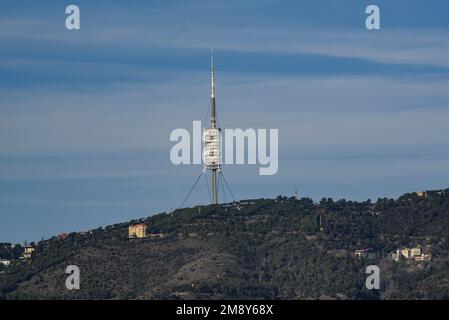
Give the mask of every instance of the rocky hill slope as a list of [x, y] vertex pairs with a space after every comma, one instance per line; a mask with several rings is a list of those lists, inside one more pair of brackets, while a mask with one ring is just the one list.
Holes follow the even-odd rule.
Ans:
[[[144, 219], [97, 229], [86, 233], [72, 233], [64, 240], [55, 237], [35, 244], [33, 257], [25, 261], [14, 261], [11, 266], [0, 269], [0, 299], [259, 299], [449, 299], [449, 189], [420, 194], [412, 193], [406, 194], [397, 199], [378, 199], [375, 203], [325, 199], [316, 204], [310, 199], [279, 198], [251, 200], [226, 205], [194, 207], [156, 215]], [[432, 260], [419, 262], [405, 259], [396, 263], [389, 254], [401, 248], [417, 246], [432, 256]], [[379, 265], [381, 272], [381, 290], [367, 290], [365, 286], [365, 267], [372, 264]], [[81, 290], [67, 290], [65, 285], [67, 265], [77, 265], [81, 273]], [[147, 223], [150, 236], [144, 239], [128, 239], [128, 225], [138, 222]], [[369, 248], [367, 257], [355, 257], [354, 250]]]

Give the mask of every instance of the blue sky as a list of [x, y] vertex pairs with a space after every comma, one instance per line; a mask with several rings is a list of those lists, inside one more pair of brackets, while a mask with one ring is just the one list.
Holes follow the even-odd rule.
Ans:
[[[169, 160], [171, 129], [190, 128], [193, 120], [203, 120], [207, 114], [209, 99], [209, 48], [216, 49], [216, 90], [218, 113], [223, 128], [279, 128], [279, 172], [274, 176], [258, 176], [258, 166], [225, 166], [224, 172], [237, 198], [275, 197], [279, 194], [291, 195], [296, 187], [300, 194], [318, 200], [323, 196], [359, 200], [392, 197], [414, 190], [447, 188], [449, 179], [449, 2], [444, 0], [423, 1], [141, 1], [2, 1], [0, 8], [0, 241], [20, 242], [34, 240], [64, 232], [78, 231], [149, 215], [178, 207], [200, 170], [199, 166], [173, 166]], [[377, 4], [381, 10], [381, 30], [369, 31], [364, 28], [365, 9], [368, 4]], [[81, 31], [65, 30], [65, 6], [76, 3], [81, 9]], [[203, 183], [193, 194], [189, 205], [208, 202], [207, 192]]]

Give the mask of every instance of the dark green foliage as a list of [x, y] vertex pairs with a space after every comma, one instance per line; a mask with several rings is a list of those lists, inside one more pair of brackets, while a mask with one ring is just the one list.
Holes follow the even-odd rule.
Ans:
[[[449, 299], [449, 190], [427, 192], [424, 198], [414, 193], [406, 194], [397, 199], [378, 199], [374, 204], [370, 201], [357, 202], [324, 198], [317, 204], [307, 197], [299, 200], [280, 196], [273, 200], [266, 199], [250, 200], [231, 205], [205, 206], [179, 210], [169, 214], [163, 213], [147, 218], [97, 229], [85, 234], [71, 233], [65, 241], [55, 238], [36, 243], [36, 252], [30, 261], [18, 263], [3, 269], [4, 273], [0, 273], [0, 299], [196, 299], [318, 299], [323, 298], [348, 299]], [[402, 247], [420, 245], [432, 251], [433, 261], [420, 263], [394, 262], [382, 255]], [[128, 239], [127, 232], [129, 223], [146, 222], [150, 233], [164, 233], [164, 238]], [[381, 291], [365, 290], [365, 267], [375, 263], [381, 267]], [[65, 268], [71, 264], [79, 266], [81, 273], [81, 290], [68, 291], [65, 287]], [[352, 253], [355, 249], [370, 248], [382, 257], [372, 260], [355, 258]], [[17, 260], [22, 247], [0, 246], [0, 256]]]
[[18, 259], [23, 250], [22, 246], [18, 244], [13, 246], [9, 243], [0, 243], [0, 258], [9, 260], [12, 259]]

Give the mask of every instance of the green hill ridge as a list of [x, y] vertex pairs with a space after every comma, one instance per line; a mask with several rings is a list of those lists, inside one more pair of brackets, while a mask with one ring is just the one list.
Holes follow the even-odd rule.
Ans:
[[[0, 299], [449, 299], [449, 189], [419, 193], [407, 193], [396, 199], [379, 199], [375, 202], [359, 202], [326, 198], [317, 203], [308, 198], [297, 199], [279, 196], [275, 199], [258, 199], [214, 206], [198, 206], [155, 215], [142, 219], [114, 225], [84, 233], [70, 233], [65, 240], [54, 237], [35, 244], [35, 251], [30, 259], [13, 261], [9, 267], [0, 267]], [[432, 256], [431, 261], [393, 260], [390, 255], [398, 249], [417, 246]], [[365, 289], [365, 267], [372, 264], [380, 266], [381, 290]], [[81, 273], [81, 290], [67, 290], [65, 285], [67, 265], [77, 265]], [[128, 239], [128, 226], [136, 223], [146, 223], [150, 236], [143, 239]], [[369, 249], [371, 256], [359, 258], [354, 255], [354, 250]], [[17, 254], [17, 246], [13, 252], [0, 252], [10, 257]]]

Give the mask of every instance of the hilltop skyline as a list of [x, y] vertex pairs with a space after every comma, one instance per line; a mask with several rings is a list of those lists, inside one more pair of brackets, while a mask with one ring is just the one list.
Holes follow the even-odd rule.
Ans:
[[[137, 1], [75, 1], [81, 10], [81, 30], [70, 32], [64, 28], [65, 7], [50, 1], [1, 1], [0, 6], [0, 172], [0, 242], [19, 242], [36, 240], [63, 232], [86, 230], [178, 208], [201, 166], [174, 166], [169, 162], [170, 131], [176, 128], [190, 128], [193, 120], [204, 121], [209, 107], [209, 49], [215, 47], [217, 111], [223, 128], [279, 128], [279, 171], [274, 177], [258, 176], [258, 166], [223, 166], [236, 198], [243, 199], [293, 195], [294, 190], [317, 201], [323, 196], [359, 200], [395, 197], [406, 192], [446, 188], [449, 180], [449, 91], [449, 20], [444, 14], [449, 8], [447, 1], [434, 1], [430, 7], [421, 1], [375, 1], [382, 11], [382, 30], [370, 32], [364, 28], [366, 1], [342, 5], [337, 1], [273, 1], [200, 1], [190, 4], [180, 1], [153, 4]], [[209, 202], [204, 192], [198, 190], [187, 205]]]

